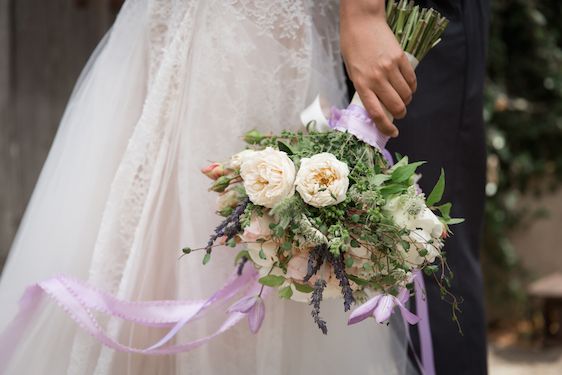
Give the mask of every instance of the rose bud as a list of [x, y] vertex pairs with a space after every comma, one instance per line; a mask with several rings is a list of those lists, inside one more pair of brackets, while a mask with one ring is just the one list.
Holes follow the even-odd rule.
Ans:
[[202, 169], [201, 172], [211, 179], [216, 180], [222, 176], [226, 175], [229, 171], [221, 164], [216, 162]]
[[251, 130], [244, 135], [244, 141], [249, 144], [259, 144], [263, 138], [264, 137], [261, 133], [256, 130]]
[[221, 176], [214, 182], [210, 189], [211, 191], [220, 192], [218, 193], [224, 192], [224, 191], [229, 185], [232, 179], [226, 176]]

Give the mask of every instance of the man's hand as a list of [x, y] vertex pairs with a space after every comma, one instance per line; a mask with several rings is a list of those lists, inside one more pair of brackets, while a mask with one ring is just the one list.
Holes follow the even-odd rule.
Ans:
[[401, 119], [406, 115], [406, 105], [410, 103], [417, 84], [415, 73], [392, 31], [386, 23], [384, 0], [341, 0], [340, 7], [340, 44], [348, 73], [367, 111], [378, 127], [384, 134], [394, 137], [398, 136], [398, 130], [386, 116], [384, 107], [396, 118]]

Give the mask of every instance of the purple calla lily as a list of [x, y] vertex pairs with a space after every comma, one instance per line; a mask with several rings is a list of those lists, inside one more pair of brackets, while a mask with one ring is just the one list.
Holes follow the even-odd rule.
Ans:
[[404, 305], [407, 301], [409, 297], [409, 293], [407, 289], [403, 288], [397, 297], [389, 294], [378, 294], [354, 310], [350, 315], [348, 321], [348, 325], [352, 325], [372, 316], [379, 323], [387, 322], [396, 306], [400, 309], [407, 322], [411, 324], [415, 324], [419, 322], [419, 318], [408, 310]]
[[242, 298], [231, 306], [227, 311], [230, 313], [239, 312], [237, 313], [247, 314], [248, 318], [249, 325], [250, 331], [254, 334], [258, 332], [263, 322], [265, 315], [265, 305], [262, 298], [257, 295], [251, 295]]

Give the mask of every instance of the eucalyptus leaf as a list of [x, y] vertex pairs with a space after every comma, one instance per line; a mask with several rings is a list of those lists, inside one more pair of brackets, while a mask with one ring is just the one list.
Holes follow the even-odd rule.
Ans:
[[292, 288], [289, 286], [283, 287], [285, 288], [280, 289], [278, 294], [280, 298], [289, 299], [292, 297], [293, 293]]
[[209, 262], [211, 258], [211, 254], [210, 253], [206, 253], [204, 257], [203, 258], [203, 262], [202, 260], [203, 265], [205, 265]]
[[268, 275], [263, 277], [258, 280], [260, 284], [271, 287], [277, 287], [281, 285], [285, 282], [285, 278], [282, 276], [272, 275]]
[[311, 293], [314, 289], [310, 286], [305, 284], [293, 283], [293, 286], [294, 284], [296, 290], [302, 293]]

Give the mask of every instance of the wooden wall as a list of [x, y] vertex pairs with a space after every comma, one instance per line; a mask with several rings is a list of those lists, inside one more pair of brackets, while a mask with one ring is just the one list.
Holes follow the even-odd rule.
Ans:
[[115, 0], [0, 0], [0, 270], [3, 265], [24, 210], [49, 149], [63, 111], [76, 79], [90, 54], [113, 21]]

